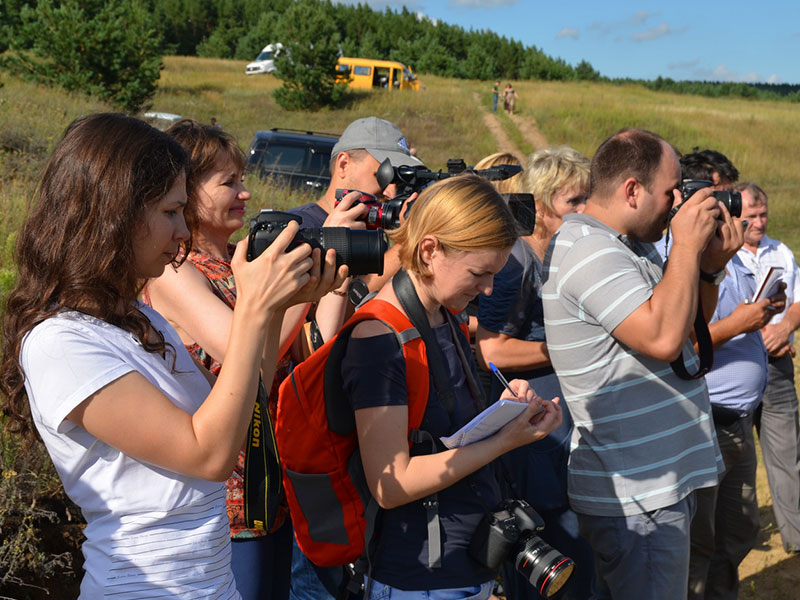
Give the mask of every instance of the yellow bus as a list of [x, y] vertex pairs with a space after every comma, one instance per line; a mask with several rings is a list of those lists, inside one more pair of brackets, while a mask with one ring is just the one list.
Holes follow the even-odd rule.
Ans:
[[394, 90], [399, 89], [409, 89], [417, 91], [423, 88], [413, 71], [400, 62], [362, 58], [340, 57], [337, 63], [337, 81], [348, 81], [351, 87], [360, 89], [381, 88]]

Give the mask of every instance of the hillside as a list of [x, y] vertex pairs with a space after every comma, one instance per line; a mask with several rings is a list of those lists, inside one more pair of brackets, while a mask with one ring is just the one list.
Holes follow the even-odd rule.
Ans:
[[[536, 126], [549, 144], [570, 144], [589, 156], [606, 136], [624, 126], [640, 126], [658, 132], [684, 153], [696, 146], [716, 148], [730, 157], [745, 179], [756, 181], [770, 193], [773, 233], [794, 243], [794, 229], [789, 224], [799, 215], [790, 200], [800, 193], [800, 175], [796, 168], [800, 155], [796, 140], [800, 138], [800, 106], [791, 103], [737, 99], [716, 99], [651, 91], [635, 84], [621, 85], [587, 82], [526, 82], [514, 83], [520, 95], [517, 118], [513, 121], [498, 112], [496, 124], [521, 152], [530, 152], [535, 146], [530, 133]], [[244, 76], [244, 61], [167, 57], [152, 109], [172, 112], [206, 121], [214, 116], [246, 146], [254, 130], [276, 126], [339, 132], [356, 117], [373, 114], [395, 121], [431, 168], [442, 168], [449, 157], [463, 157], [469, 165], [497, 149], [499, 143], [489, 127], [490, 84], [485, 82], [424, 76], [425, 92], [400, 94], [368, 92], [353, 93], [343, 109], [296, 114], [279, 108], [269, 93], [280, 82], [271, 76]], [[98, 103], [33, 87], [7, 77], [0, 108], [0, 147], [22, 147], [23, 153], [33, 151], [37, 157], [51, 147], [63, 127], [76, 115], [101, 108]]]
[[[787, 102], [708, 98], [652, 91], [640, 86], [584, 82], [514, 82], [520, 97], [517, 115], [490, 114], [491, 83], [421, 75], [426, 90], [420, 93], [377, 91], [353, 93], [343, 109], [294, 114], [278, 107], [270, 93], [279, 83], [271, 76], [244, 76], [245, 61], [167, 56], [152, 110], [176, 113], [208, 122], [213, 116], [246, 147], [254, 131], [276, 126], [339, 133], [355, 118], [374, 114], [397, 123], [430, 169], [444, 168], [447, 158], [464, 158], [468, 165], [501, 148], [525, 154], [544, 144], [569, 144], [590, 156], [600, 142], [622, 126], [640, 126], [658, 132], [683, 152], [709, 147], [722, 151], [738, 166], [742, 179], [756, 181], [770, 194], [770, 233], [800, 251], [800, 211], [794, 201], [800, 194], [800, 105]], [[0, 295], [13, 277], [11, 248], [40, 171], [65, 126], [76, 116], [110, 108], [85, 98], [27, 84], [0, 72]], [[762, 538], [743, 566], [744, 582], [740, 598], [769, 599], [794, 598], [800, 580], [799, 557], [789, 558], [780, 551], [765, 480], [760, 469], [759, 492], [762, 508]], [[292, 195], [256, 181], [247, 181], [255, 196], [249, 211], [268, 206], [282, 207], [307, 201], [307, 196]], [[4, 526], [4, 504], [0, 500], [0, 529]], [[16, 473], [3, 478], [4, 485], [11, 485]], [[10, 439], [3, 439], [0, 447], [9, 448]], [[0, 586], [0, 596], [13, 592]], [[0, 580], [5, 566], [0, 562]], [[65, 597], [54, 588], [55, 597]]]

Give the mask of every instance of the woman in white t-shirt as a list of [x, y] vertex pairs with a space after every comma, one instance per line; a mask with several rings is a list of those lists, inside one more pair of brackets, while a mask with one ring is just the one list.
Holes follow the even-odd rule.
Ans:
[[160, 315], [136, 299], [143, 283], [186, 254], [191, 244], [184, 217], [188, 158], [177, 141], [139, 120], [117, 114], [95, 114], [72, 122], [47, 165], [36, 200], [18, 238], [18, 283], [8, 298], [4, 319], [2, 387], [7, 399], [4, 411], [18, 431], [31, 433], [33, 421], [52, 458], [68, 495], [80, 506], [87, 522], [81, 598], [96, 598], [107, 594], [119, 599], [147, 597], [238, 598], [230, 568], [230, 549], [224, 487], [246, 434], [256, 396], [259, 368], [268, 386], [276, 363], [279, 333], [285, 309], [294, 303], [315, 300], [341, 282], [332, 253], [325, 257], [322, 275], [318, 277], [320, 256], [306, 245], [284, 252], [298, 228], [293, 224], [255, 261], [246, 262], [246, 241], [240, 243], [232, 260], [238, 294], [225, 365], [216, 382], [191, 359], [176, 333]]

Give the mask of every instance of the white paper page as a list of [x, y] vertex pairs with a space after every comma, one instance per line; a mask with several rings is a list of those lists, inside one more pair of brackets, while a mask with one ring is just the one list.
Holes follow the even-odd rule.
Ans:
[[756, 295], [753, 297], [752, 302], [756, 302], [769, 297], [775, 293], [780, 282], [784, 269], [780, 267], [770, 267], [762, 280], [758, 283]]
[[448, 437], [439, 438], [448, 449], [466, 445], [486, 438], [500, 430], [503, 426], [515, 418], [525, 410], [528, 404], [511, 400], [501, 399], [488, 407], [455, 433]]

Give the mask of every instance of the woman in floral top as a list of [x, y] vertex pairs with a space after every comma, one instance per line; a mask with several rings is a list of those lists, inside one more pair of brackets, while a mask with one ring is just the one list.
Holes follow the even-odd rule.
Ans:
[[[183, 265], [175, 270], [167, 268], [162, 276], [148, 283], [145, 299], [175, 327], [188, 350], [212, 373], [218, 373], [224, 359], [236, 300], [236, 288], [229, 261], [234, 248], [230, 243], [231, 236], [244, 225], [246, 202], [252, 197], [243, 184], [244, 156], [234, 138], [219, 128], [201, 124], [192, 120], [182, 120], [167, 131], [191, 154], [192, 168], [187, 184], [189, 216], [187, 220], [192, 236], [192, 249]], [[227, 506], [233, 543], [232, 564], [237, 586], [244, 600], [255, 599], [285, 600], [288, 596], [292, 547], [291, 530], [283, 504], [270, 531], [246, 527], [244, 509], [244, 482], [245, 452], [241, 451], [227, 486]], [[288, 373], [292, 343], [297, 336], [310, 306], [306, 304], [287, 309], [280, 341], [280, 359], [269, 398], [269, 412], [274, 420], [278, 386]], [[332, 296], [327, 302], [344, 302], [340, 296]], [[324, 260], [336, 261], [332, 250]], [[273, 443], [272, 432], [267, 431], [267, 443]]]

